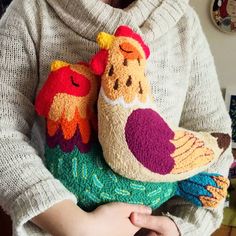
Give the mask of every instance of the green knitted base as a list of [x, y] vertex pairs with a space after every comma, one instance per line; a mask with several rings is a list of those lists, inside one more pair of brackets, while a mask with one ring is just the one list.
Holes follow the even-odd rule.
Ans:
[[173, 196], [176, 192], [177, 188], [177, 183], [155, 183], [135, 181], [123, 177], [113, 172], [109, 166], [105, 162], [102, 156], [102, 151], [100, 145], [94, 145], [92, 149], [89, 153], [81, 154], [77, 148], [71, 153], [64, 153], [58, 148], [51, 149], [47, 147], [45, 151], [46, 165], [53, 175], [62, 182], [65, 186], [67, 188], [77, 196], [79, 206], [86, 211], [90, 211], [103, 204], [111, 202], [124, 202], [134, 204], [141, 204], [149, 206], [154, 209], [158, 207]]

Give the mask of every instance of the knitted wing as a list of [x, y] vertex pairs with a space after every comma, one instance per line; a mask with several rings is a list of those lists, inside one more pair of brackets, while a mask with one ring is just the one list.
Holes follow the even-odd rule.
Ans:
[[83, 64], [77, 64], [73, 65], [60, 61], [53, 61], [51, 68], [51, 72], [47, 80], [37, 96], [35, 104], [35, 108], [38, 114], [45, 117], [47, 122], [47, 143], [48, 147], [53, 148], [59, 145], [62, 150], [66, 152], [70, 152], [77, 146], [81, 152], [85, 152], [89, 151], [91, 136], [91, 124], [94, 123], [95, 115], [93, 109], [97, 96], [96, 78], [90, 73], [87, 65]]

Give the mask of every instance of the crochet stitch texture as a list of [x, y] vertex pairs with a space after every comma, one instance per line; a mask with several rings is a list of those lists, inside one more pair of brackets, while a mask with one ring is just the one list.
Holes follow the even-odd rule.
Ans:
[[[186, 0], [137, 0], [125, 10], [115, 9], [97, 0], [46, 0], [14, 0], [1, 20], [0, 25], [0, 46], [1, 50], [0, 59], [0, 150], [0, 203], [6, 212], [10, 214], [13, 220], [13, 234], [18, 236], [39, 235], [48, 235], [28, 221], [33, 217], [49, 208], [56, 203], [66, 199], [76, 202], [76, 197], [48, 172], [41, 160], [44, 156], [44, 121], [36, 116], [34, 110], [34, 100], [45, 81], [50, 70], [49, 66], [53, 60], [58, 59], [69, 62], [87, 61], [98, 49], [95, 39], [98, 32], [104, 31], [113, 34], [118, 25], [128, 25], [141, 34], [149, 45], [152, 53], [147, 70], [147, 75], [150, 81], [155, 101], [160, 110], [161, 116], [167, 121], [175, 125], [196, 131], [203, 131], [231, 133], [230, 122], [221, 94], [213, 59], [207, 42], [202, 30], [197, 16]], [[183, 235], [189, 236], [196, 235], [210, 235], [220, 224], [223, 215], [222, 210], [223, 205], [214, 210], [200, 209], [176, 197], [168, 202], [163, 206], [163, 212], [169, 212], [168, 216], [174, 220]], [[230, 147], [219, 160], [207, 171], [214, 172], [227, 176], [232, 157]]]

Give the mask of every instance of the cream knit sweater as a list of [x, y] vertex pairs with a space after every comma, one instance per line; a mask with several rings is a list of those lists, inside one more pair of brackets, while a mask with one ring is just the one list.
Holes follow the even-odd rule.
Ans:
[[[230, 132], [230, 120], [227, 114], [221, 94], [218, 82], [213, 59], [196, 14], [188, 4], [188, 0], [138, 0], [124, 10], [115, 9], [98, 0], [14, 0], [0, 22], [0, 204], [12, 218], [14, 235], [25, 236], [30, 235], [47, 235], [28, 221], [33, 217], [47, 209], [54, 204], [65, 199], [76, 201], [75, 197], [57, 180], [49, 173], [42, 162], [44, 145], [44, 121], [36, 116], [34, 110], [34, 98], [48, 76], [50, 63], [55, 59], [60, 59], [72, 63], [82, 60], [88, 61], [98, 48], [95, 39], [98, 32], [103, 31], [113, 33], [117, 26], [127, 24], [143, 35], [146, 42], [150, 45], [151, 51], [147, 73], [151, 81], [156, 103], [164, 118], [175, 125], [198, 131]], [[182, 235], [190, 236], [208, 236], [219, 226], [222, 219], [222, 204], [217, 210], [197, 208], [182, 199], [177, 198], [169, 201], [162, 209], [176, 222]], [[211, 169], [211, 171], [227, 175], [232, 156], [229, 149]]]

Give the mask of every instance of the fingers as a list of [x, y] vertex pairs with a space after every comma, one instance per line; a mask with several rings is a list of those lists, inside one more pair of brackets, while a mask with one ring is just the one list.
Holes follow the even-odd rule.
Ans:
[[137, 213], [150, 215], [152, 213], [152, 209], [149, 207], [142, 205], [138, 205], [122, 203], [109, 203], [111, 204], [106, 204], [111, 206], [113, 207], [117, 207], [117, 211], [118, 210], [120, 214], [124, 214], [125, 213], [129, 218], [131, 214], [132, 213]]
[[180, 233], [177, 226], [169, 217], [163, 216], [155, 216], [144, 214], [137, 213], [133, 213], [130, 218], [131, 222], [136, 226], [140, 228], [145, 228], [150, 230], [148, 236], [155, 236], [159, 235], [172, 236], [178, 236], [181, 234]]
[[161, 218], [163, 217], [154, 216], [146, 214], [134, 213], [133, 213], [130, 218], [131, 222], [136, 226], [142, 228], [144, 228], [152, 230], [156, 232], [161, 232], [163, 219]]

